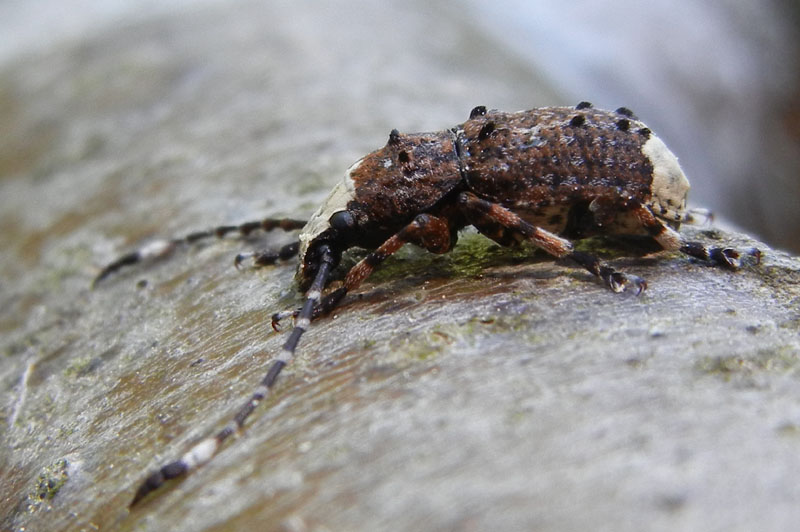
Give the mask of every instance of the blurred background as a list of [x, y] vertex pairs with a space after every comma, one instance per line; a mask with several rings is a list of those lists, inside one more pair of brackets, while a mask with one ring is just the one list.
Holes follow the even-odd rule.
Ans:
[[[395, 118], [402, 126], [414, 129], [442, 128], [463, 120], [463, 114], [441, 123], [426, 120], [443, 90], [426, 86], [425, 55], [448, 53], [447, 60], [461, 63], [450, 79], [465, 100], [456, 104], [466, 111], [478, 103], [496, 107], [510, 100], [505, 95], [494, 101], [472, 99], [469, 88], [475, 79], [493, 72], [493, 56], [526, 73], [515, 78], [493, 80], [518, 96], [512, 100], [520, 108], [589, 101], [603, 108], [630, 107], [662, 137], [678, 156], [693, 186], [690, 203], [712, 209], [719, 220], [743, 229], [780, 248], [800, 251], [800, 100], [798, 69], [798, 4], [792, 0], [709, 2], [694, 0], [615, 1], [473, 0], [454, 3], [410, 2], [401, 21], [394, 18], [397, 6], [386, 10], [388, 17], [374, 17], [376, 27], [364, 32], [361, 38], [328, 41], [318, 52], [321, 58], [336, 53], [339, 46], [359, 64], [364, 54], [392, 69], [395, 80], [413, 86], [421, 94], [431, 89], [418, 108]], [[228, 6], [233, 14], [242, 4], [221, 0], [159, 2], [155, 1], [74, 0], [46, 2], [0, 1], [0, 68], [16, 65], [63, 46], [90, 42], [97, 36], [162, 18], [184, 18], [193, 13]], [[25, 92], [23, 86], [7, 78], [15, 73], [5, 69], [1, 105], [0, 180], [26, 170], [25, 153], [44, 136], [57, 134], [40, 115], [38, 126], [22, 123], [27, 118], [16, 108], [24, 99], [6, 97], [12, 92]], [[343, 91], [360, 86], [354, 76], [370, 76], [370, 67], [337, 73], [321, 67], [316, 78], [305, 79], [303, 83]], [[274, 2], [301, 46], [306, 41], [303, 31], [315, 32], [315, 25], [293, 24], [289, 3]], [[331, 25], [345, 25], [336, 13], [356, 9], [360, 2], [342, 2], [334, 10], [320, 4], [317, 16]], [[425, 41], [397, 43], [410, 24], [424, 28]], [[392, 110], [379, 94], [360, 98], [365, 108]], [[503, 53], [476, 54], [473, 47], [487, 44]], [[539, 78], [551, 91], [526, 86], [531, 77]], [[442, 108], [454, 108], [452, 101], [440, 102]], [[27, 129], [24, 135], [14, 133], [15, 128]], [[348, 25], [347, 32], [361, 31]], [[349, 83], [337, 77], [351, 76]], [[310, 100], [309, 109], [320, 103]]]
[[[259, 271], [259, 275], [233, 275], [233, 255], [243, 250], [240, 241], [200, 249], [90, 292], [98, 267], [150, 239], [269, 215], [309, 216], [355, 159], [385, 143], [392, 127], [404, 132], [439, 130], [462, 122], [475, 105], [511, 110], [582, 102], [633, 109], [677, 154], [693, 186], [691, 204], [711, 208], [723, 223], [800, 253], [800, 91], [798, 90], [798, 8], [790, 1], [270, 0], [0, 0], [0, 530], [117, 529], [143, 466], [204, 434], [223, 397], [230, 402], [249, 393], [262, 369], [254, 364], [269, 313], [293, 305], [292, 267]], [[741, 432], [736, 409], [711, 424], [694, 412], [665, 429], [675, 439], [641, 452], [640, 436], [617, 447], [633, 425], [661, 421], [648, 390], [664, 382], [665, 409], [684, 404], [683, 389], [660, 379], [684, 379], [695, 362], [657, 356], [669, 344], [639, 345], [624, 336], [628, 360], [648, 362], [599, 368], [611, 359], [583, 356], [536, 356], [536, 364], [506, 362], [482, 355], [480, 364], [453, 358], [449, 367], [475, 372], [474, 381], [427, 374], [419, 389], [452, 398], [454, 420], [475, 419], [476, 447], [488, 452], [463, 461], [452, 449], [470, 450], [456, 430], [431, 440], [427, 423], [409, 423], [409, 402], [397, 401], [393, 370], [375, 352], [371, 335], [356, 312], [326, 322], [328, 333], [304, 336], [303, 351], [320, 355], [309, 367], [328, 367], [331, 339], [361, 346], [376, 365], [352, 374], [353, 382], [385, 383], [391, 408], [382, 411], [382, 402], [345, 400], [341, 416], [321, 417], [297, 401], [298, 416], [278, 437], [289, 448], [306, 434], [328, 434], [332, 451], [297, 452], [299, 471], [272, 485], [288, 494], [283, 505], [262, 489], [274, 469], [272, 431], [254, 429], [227, 450], [228, 464], [201, 495], [141, 516], [155, 528], [180, 523], [176, 530], [208, 530], [209, 524], [265, 514], [284, 519], [299, 504], [312, 515], [332, 516], [341, 508], [357, 517], [382, 512], [386, 530], [438, 528], [419, 523], [438, 518], [447, 531], [466, 514], [492, 523], [495, 529], [531, 529], [567, 517], [576, 526], [559, 528], [592, 529], [600, 514], [624, 525], [613, 529], [708, 529], [707, 522], [795, 524], [797, 483], [785, 438], [765, 452], [763, 431], [796, 434], [797, 420], [782, 410], [795, 375], [776, 365], [782, 383], [741, 387], [764, 430]], [[342, 454], [351, 426], [402, 411], [393, 445], [365, 446], [387, 450], [390, 475], [381, 467], [363, 467], [363, 451]], [[783, 339], [797, 317], [759, 319], [736, 307], [736, 285], [750, 276], [713, 275], [737, 328]], [[71, 482], [54, 503], [69, 511], [32, 513], [25, 503], [43, 466], [67, 456]], [[532, 433], [507, 429], [506, 412], [542, 408], [569, 446], [554, 461], [529, 445], [541, 436], [540, 420], [530, 424]], [[484, 416], [463, 411], [461, 392], [494, 410], [504, 428], [485, 446]], [[718, 411], [720, 390], [706, 381], [686, 380], [703, 411]], [[406, 306], [392, 308], [381, 321], [386, 336], [407, 328]], [[414, 441], [448, 450], [419, 463], [413, 458]], [[345, 368], [360, 366], [360, 347], [341, 348]], [[424, 469], [435, 462], [456, 480], [447, 487]], [[584, 419], [575, 428], [551, 410], [553, 404]], [[342, 382], [351, 370], [329, 372], [311, 383]], [[622, 412], [603, 426], [587, 408]], [[525, 472], [545, 464], [551, 475], [532, 483]], [[358, 461], [329, 477], [331, 460]], [[516, 313], [516, 294], [492, 312]], [[741, 346], [719, 345], [740, 366]], [[598, 456], [596, 434], [615, 435]], [[500, 460], [512, 483], [483, 459]], [[521, 313], [550, 331], [548, 317]], [[539, 506], [516, 494], [537, 491]], [[687, 436], [686, 425], [697, 425], [701, 440]], [[717, 427], [726, 427], [727, 445], [720, 446]], [[661, 338], [659, 317], [647, 337]], [[543, 403], [518, 402], [517, 397], [542, 397]], [[420, 411], [442, 412], [414, 399]], [[553, 306], [573, 313], [569, 300]], [[642, 300], [642, 307], [657, 303], [657, 297]]]

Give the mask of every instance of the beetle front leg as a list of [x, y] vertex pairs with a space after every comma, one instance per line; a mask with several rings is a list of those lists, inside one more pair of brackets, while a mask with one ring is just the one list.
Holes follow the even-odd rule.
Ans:
[[520, 216], [500, 205], [482, 199], [471, 193], [466, 192], [459, 195], [459, 204], [468, 220], [480, 218], [485, 226], [487, 218], [503, 227], [514, 231], [555, 257], [571, 259], [601, 279], [608, 288], [617, 293], [624, 291], [632, 287], [637, 295], [647, 288], [647, 282], [638, 276], [622, 273], [609, 266], [596, 257], [587, 253], [574, 251], [571, 242], [525, 221]]
[[386, 259], [407, 243], [415, 244], [430, 252], [440, 254], [445, 253], [450, 250], [452, 243], [450, 228], [447, 220], [428, 214], [421, 214], [397, 233], [388, 239], [380, 246], [351, 268], [345, 277], [344, 286], [345, 290], [349, 292], [356, 288]]
[[[312, 319], [326, 314], [335, 309], [347, 293], [357, 288], [381, 263], [407, 243], [411, 243], [419, 246], [430, 252], [440, 254], [445, 253], [451, 249], [453, 242], [449, 224], [445, 219], [429, 214], [420, 214], [411, 222], [352, 267], [346, 275], [343, 286], [326, 294], [314, 308]], [[276, 313], [272, 316], [272, 328], [279, 331], [281, 321], [291, 316], [297, 316], [298, 310], [287, 310]]]

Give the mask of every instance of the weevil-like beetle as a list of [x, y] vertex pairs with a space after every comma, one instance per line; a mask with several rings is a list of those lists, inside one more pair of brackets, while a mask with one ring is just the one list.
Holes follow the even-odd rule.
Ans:
[[[269, 219], [195, 233], [180, 239], [156, 242], [108, 265], [96, 278], [96, 283], [126, 265], [164, 255], [180, 244], [234, 232], [245, 234], [257, 229], [301, 229], [299, 241], [272, 252], [236, 256], [236, 265], [251, 257], [258, 266], [299, 255], [298, 283], [306, 298], [300, 311], [277, 313], [272, 324], [293, 314], [296, 318], [293, 330], [252, 396], [220, 432], [196, 444], [185, 455], [150, 475], [134, 494], [133, 505], [169, 479], [181, 476], [212, 458], [223, 442], [242, 427], [248, 416], [270, 391], [283, 368], [292, 360], [299, 341], [313, 319], [332, 310], [388, 257], [408, 242], [434, 253], [446, 253], [455, 245], [459, 230], [470, 225], [503, 247], [529, 241], [557, 258], [568, 258], [592, 273], [614, 292], [644, 290], [647, 282], [636, 276], [619, 272], [592, 255], [574, 250], [569, 239], [599, 234], [650, 235], [664, 250], [679, 250], [691, 256], [732, 269], [738, 268], [740, 253], [730, 248], [706, 248], [702, 243], [685, 241], [676, 230], [691, 217], [685, 208], [689, 184], [674, 154], [630, 110], [602, 111], [583, 101], [575, 107], [551, 107], [513, 113], [474, 108], [466, 122], [446, 131], [404, 135], [393, 129], [385, 146], [355, 162], [309, 221]], [[341, 286], [323, 295], [332, 271], [337, 267], [344, 252], [355, 246], [372, 251], [348, 271]], [[749, 252], [758, 259], [757, 249]]]

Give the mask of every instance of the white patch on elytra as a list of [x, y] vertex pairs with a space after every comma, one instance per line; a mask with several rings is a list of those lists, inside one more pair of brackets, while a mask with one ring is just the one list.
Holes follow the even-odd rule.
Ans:
[[348, 203], [355, 197], [355, 186], [352, 175], [363, 161], [363, 157], [352, 165], [346, 172], [342, 181], [335, 186], [321, 206], [311, 217], [299, 235], [300, 246], [299, 250], [300, 268], [303, 268], [305, 255], [311, 242], [330, 227], [329, 220], [334, 213], [346, 210]]
[[679, 165], [677, 158], [659, 138], [652, 134], [642, 147], [642, 152], [651, 162], [653, 169], [650, 204], [655, 215], [661, 218], [673, 220], [682, 216], [685, 210], [688, 191], [690, 187], [688, 180]]

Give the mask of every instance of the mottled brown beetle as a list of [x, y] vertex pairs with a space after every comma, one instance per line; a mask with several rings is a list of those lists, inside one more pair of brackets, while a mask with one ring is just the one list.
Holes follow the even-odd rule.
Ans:
[[[298, 241], [276, 251], [236, 256], [236, 265], [251, 257], [258, 266], [299, 255], [298, 281], [306, 300], [300, 311], [277, 313], [272, 322], [295, 315], [295, 327], [256, 391], [221, 432], [198, 443], [179, 459], [151, 474], [136, 492], [132, 505], [169, 479], [180, 476], [208, 461], [227, 438], [243, 426], [245, 420], [270, 391], [283, 367], [292, 360], [297, 344], [313, 318], [333, 310], [347, 293], [358, 287], [379, 264], [408, 242], [434, 253], [446, 253], [455, 245], [459, 230], [470, 225], [504, 247], [528, 240], [555, 257], [571, 259], [598, 277], [615, 293], [631, 288], [639, 293], [647, 287], [644, 279], [617, 271], [588, 253], [574, 251], [569, 239], [599, 234], [650, 235], [664, 250], [679, 250], [694, 257], [733, 269], [739, 266], [739, 253], [733, 249], [707, 248], [699, 242], [685, 242], [676, 229], [691, 217], [685, 209], [689, 184], [674, 155], [630, 110], [601, 111], [584, 102], [575, 107], [540, 108], [511, 114], [476, 106], [466, 122], [446, 131], [404, 135], [393, 129], [385, 146], [354, 163], [309, 221], [270, 219], [191, 234], [181, 239], [155, 242], [108, 265], [97, 277], [96, 283], [126, 265], [164, 255], [178, 245], [233, 232], [247, 234], [256, 229], [302, 229]], [[374, 250], [349, 270], [341, 286], [322, 296], [332, 270], [338, 266], [343, 252], [354, 246]]]

